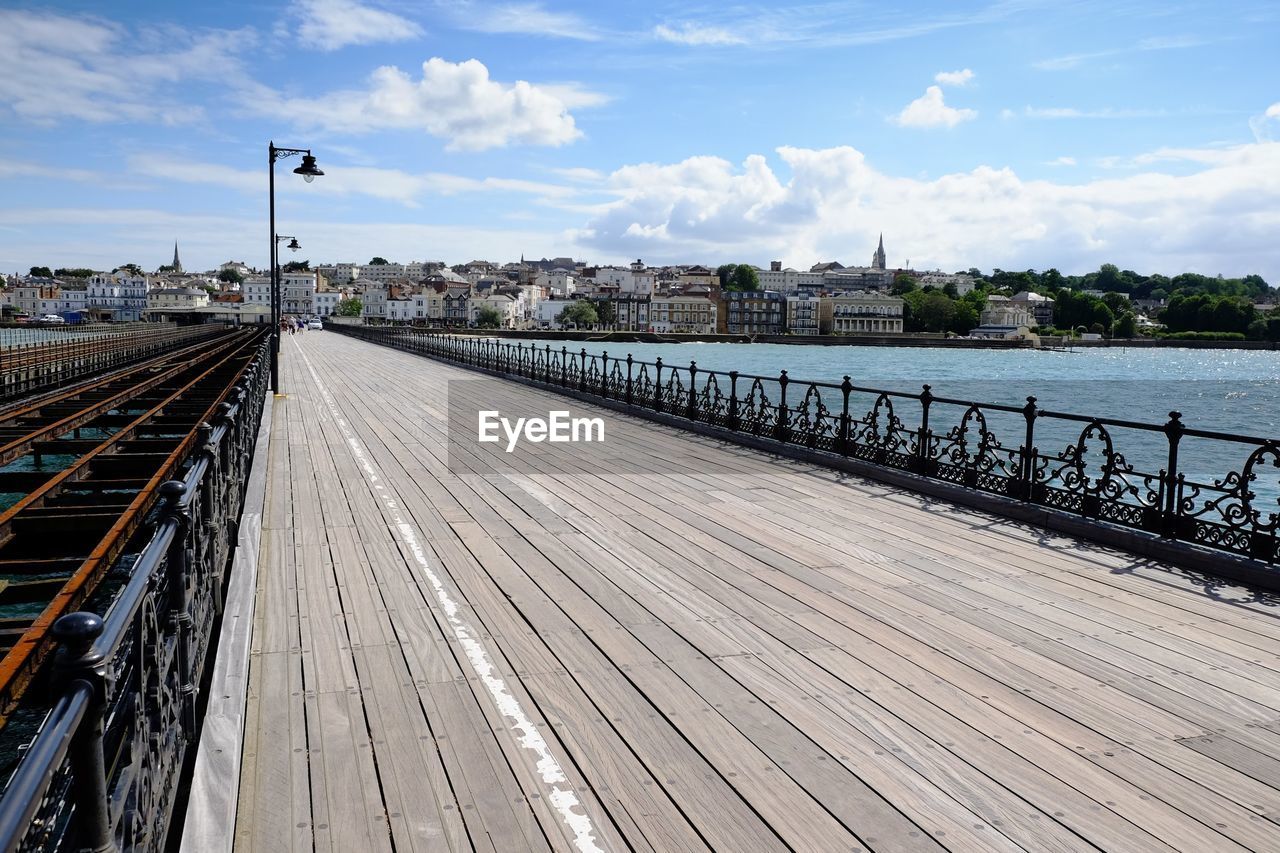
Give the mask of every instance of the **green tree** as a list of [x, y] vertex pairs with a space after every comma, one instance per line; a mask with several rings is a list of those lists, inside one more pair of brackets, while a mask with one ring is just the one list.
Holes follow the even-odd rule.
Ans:
[[375, 256], [370, 260], [369, 265], [389, 265], [389, 263], [386, 259], [379, 256]]
[[558, 322], [564, 325], [572, 325], [579, 328], [598, 325], [600, 321], [595, 305], [587, 300], [575, 300], [561, 311], [557, 317]]
[[29, 275], [35, 277], [44, 277], [49, 278], [53, 277], [52, 271], [46, 266], [32, 266], [29, 271]]
[[489, 305], [483, 305], [476, 313], [475, 326], [479, 328], [498, 328], [502, 323], [502, 315], [497, 309]]
[[955, 302], [939, 291], [926, 293], [919, 308], [919, 320], [924, 331], [935, 332], [942, 332], [948, 330], [956, 310]]
[[1117, 319], [1113, 328], [1113, 337], [1122, 338], [1131, 338], [1136, 337], [1137, 333], [1136, 319], [1135, 315], [1131, 312], [1126, 311]]
[[758, 273], [751, 264], [738, 264], [734, 269], [726, 289], [732, 291], [748, 292], [758, 290], [760, 285]]
[[54, 276], [61, 278], [65, 277], [72, 278], [87, 278], [94, 274], [93, 270], [86, 268], [59, 268], [54, 271]]
[[339, 301], [335, 308], [335, 315], [346, 317], [357, 317], [361, 316], [363, 306], [361, 300], [357, 298], [351, 297]]
[[304, 260], [300, 261], [293, 261], [286, 263], [283, 267], [283, 272], [296, 272], [309, 270], [309, 260]]
[[1132, 310], [1132, 305], [1128, 297], [1123, 294], [1113, 291], [1104, 294], [1101, 301], [1109, 307], [1115, 316], [1119, 316], [1125, 312]]
[[968, 335], [971, 330], [980, 325], [980, 313], [970, 302], [960, 300], [954, 303], [954, 311], [949, 322], [947, 330], [959, 335]]
[[905, 273], [900, 273], [895, 276], [890, 292], [893, 295], [901, 296], [917, 289], [918, 284], [915, 278]]
[[143, 275], [143, 271], [141, 267], [135, 263], [127, 263], [116, 268], [111, 272], [116, 272], [123, 271], [135, 276], [139, 276]]
[[610, 300], [605, 299], [595, 302], [595, 306], [598, 318], [599, 324], [606, 327], [612, 327], [616, 322], [616, 312], [614, 303]]
[[220, 271], [218, 275], [218, 279], [224, 282], [236, 284], [242, 284], [244, 280], [244, 276], [235, 269], [227, 268]]
[[717, 268], [717, 272], [720, 282], [721, 288], [725, 290], [730, 289], [730, 282], [734, 272], [738, 265], [730, 263], [721, 265]]

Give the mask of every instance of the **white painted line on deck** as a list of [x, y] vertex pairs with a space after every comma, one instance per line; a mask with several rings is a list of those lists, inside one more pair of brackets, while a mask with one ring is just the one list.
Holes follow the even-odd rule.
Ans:
[[461, 614], [461, 607], [447, 588], [441, 576], [432, 569], [416, 527], [406, 520], [397, 501], [386, 492], [380, 475], [369, 459], [360, 440], [355, 436], [296, 339], [294, 345], [354, 457], [371, 485], [379, 495], [401, 539], [429, 583], [444, 614], [453, 635], [464, 650], [470, 666], [486, 688], [497, 710], [510, 724], [510, 730], [518, 735], [518, 744], [538, 756], [536, 765], [542, 784], [549, 787], [546, 797], [573, 835], [575, 846], [585, 853], [600, 851], [592, 822], [548, 744], [504, 681], [486, 649], [478, 639], [479, 634]]

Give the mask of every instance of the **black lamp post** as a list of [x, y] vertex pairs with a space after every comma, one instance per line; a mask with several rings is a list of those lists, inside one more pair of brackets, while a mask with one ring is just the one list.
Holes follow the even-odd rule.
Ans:
[[[278, 252], [279, 244], [283, 241], [288, 240], [289, 242], [285, 247], [295, 252], [302, 248], [295, 237], [283, 235], [275, 235], [275, 250], [276, 254], [273, 258], [273, 279], [277, 279], [281, 277], [278, 271]], [[283, 292], [282, 282], [279, 288], [280, 296], [276, 310], [280, 315], [277, 319], [277, 324], [283, 320], [282, 312]]]
[[272, 339], [271, 354], [271, 384], [273, 393], [279, 394], [279, 357], [281, 328], [280, 281], [278, 266], [278, 243], [280, 239], [291, 239], [290, 249], [300, 248], [295, 238], [282, 238], [277, 235], [275, 229], [274, 174], [275, 160], [302, 154], [302, 164], [293, 170], [295, 174], [299, 174], [309, 183], [325, 173], [316, 167], [316, 159], [308, 149], [280, 148], [269, 142], [269, 193], [271, 296]]

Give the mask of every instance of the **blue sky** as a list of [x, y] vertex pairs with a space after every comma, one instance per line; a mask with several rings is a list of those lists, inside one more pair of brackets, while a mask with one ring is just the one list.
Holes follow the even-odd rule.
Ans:
[[891, 264], [927, 268], [1049, 268], [1082, 273], [1106, 261], [1142, 271], [1280, 275], [1280, 7], [1273, 3], [1064, 2], [720, 4], [299, 0], [277, 3], [231, 1], [180, 8], [171, 2], [0, 4], [0, 269], [165, 263], [176, 239], [189, 269], [236, 258], [261, 266], [266, 258], [266, 143], [312, 148], [327, 176], [307, 186], [289, 173], [296, 160], [278, 164], [278, 231], [298, 237], [311, 261], [515, 259], [569, 254], [591, 262], [783, 262], [803, 269], [822, 259], [866, 264], [882, 230]]

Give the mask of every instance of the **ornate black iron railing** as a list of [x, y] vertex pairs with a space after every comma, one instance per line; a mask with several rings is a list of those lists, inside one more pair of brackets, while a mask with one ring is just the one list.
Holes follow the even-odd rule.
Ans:
[[[681, 418], [908, 473], [1126, 528], [1274, 564], [1280, 562], [1280, 482], [1258, 482], [1269, 469], [1280, 469], [1280, 440], [1195, 429], [1184, 425], [1175, 411], [1163, 425], [1043, 410], [1032, 396], [1021, 407], [934, 396], [928, 384], [918, 394], [857, 386], [846, 376], [841, 384], [794, 380], [785, 371], [770, 377], [673, 365], [572, 350], [465, 336], [450, 336], [408, 328], [327, 326], [333, 330], [408, 351], [600, 397]], [[1219, 477], [1205, 475], [1179, 461], [1190, 439], [1238, 448], [1239, 466]], [[1146, 437], [1143, 461], [1131, 461], [1116, 444], [1119, 434]], [[1055, 450], [1041, 450], [1041, 441], [1054, 441]]]
[[223, 598], [268, 379], [266, 341], [210, 424], [201, 424], [198, 448], [189, 459], [182, 479], [165, 482], [145, 546], [104, 618], [83, 611], [62, 617], [52, 627], [60, 646], [54, 665], [52, 708], [0, 798], [0, 848], [4, 851], [163, 851], [179, 793], [179, 778], [198, 737], [198, 693]]

